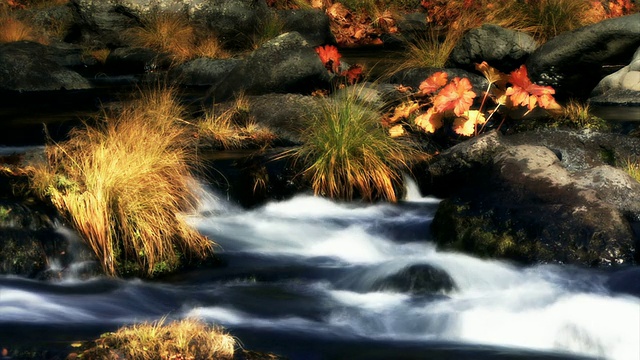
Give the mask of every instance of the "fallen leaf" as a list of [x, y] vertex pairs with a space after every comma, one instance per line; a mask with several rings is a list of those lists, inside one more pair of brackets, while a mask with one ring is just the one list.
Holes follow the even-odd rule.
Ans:
[[332, 45], [326, 45], [324, 46], [319, 46], [315, 48], [316, 53], [319, 55], [320, 59], [324, 65], [327, 70], [334, 73], [338, 72], [340, 65], [340, 61], [341, 55], [336, 47]]
[[352, 85], [354, 84], [362, 78], [363, 69], [362, 66], [358, 65], [359, 64], [355, 64], [350, 66], [348, 70], [344, 71], [341, 75], [346, 77], [348, 83]]

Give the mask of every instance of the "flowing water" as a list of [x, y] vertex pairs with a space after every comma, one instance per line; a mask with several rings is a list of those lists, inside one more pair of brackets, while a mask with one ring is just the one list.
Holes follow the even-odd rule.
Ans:
[[[407, 200], [398, 205], [340, 203], [304, 195], [249, 210], [238, 208], [206, 192], [201, 213], [191, 218], [195, 227], [217, 242], [222, 268], [196, 270], [156, 282], [99, 278], [83, 279], [72, 278], [46, 282], [8, 276], [0, 276], [0, 347], [43, 340], [65, 342], [90, 338], [123, 325], [140, 321], [193, 316], [224, 326], [249, 349], [275, 352], [293, 359], [562, 359], [597, 358], [632, 360], [640, 359], [640, 299], [637, 295], [638, 273], [635, 269], [615, 272], [547, 265], [523, 267], [501, 261], [481, 259], [437, 249], [429, 239], [429, 224], [439, 201], [421, 197], [413, 187]], [[411, 277], [412, 286], [400, 288], [391, 281], [408, 269], [430, 269], [430, 285]]]

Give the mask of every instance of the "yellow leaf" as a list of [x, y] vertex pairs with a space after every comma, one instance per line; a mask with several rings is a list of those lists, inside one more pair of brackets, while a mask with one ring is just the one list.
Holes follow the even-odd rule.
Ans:
[[80, 342], [73, 342], [75, 343], [71, 343], [70, 346], [74, 348], [77, 348], [82, 346], [82, 343]]
[[454, 132], [461, 135], [466, 136], [470, 136], [474, 135], [475, 131], [475, 125], [474, 121], [469, 119], [465, 117], [459, 117], [454, 120], [453, 127]]
[[486, 60], [481, 63], [474, 66], [478, 71], [482, 72], [485, 77], [491, 84], [495, 84], [501, 88], [505, 86], [508, 79], [508, 75], [503, 73], [492, 67], [487, 64]]
[[389, 129], [389, 133], [392, 138], [398, 137], [404, 135], [405, 133], [405, 131], [402, 125], [401, 124], [397, 124]]
[[485, 114], [477, 110], [469, 110], [465, 112], [464, 116], [470, 120], [471, 121], [476, 123], [477, 124], [484, 124], [486, 121]]
[[422, 114], [415, 118], [415, 124], [426, 132], [429, 133], [433, 133], [443, 125], [442, 117], [443, 119], [443, 114], [435, 111], [434, 108], [430, 108], [426, 113]]
[[401, 119], [409, 117], [413, 113], [419, 109], [420, 105], [415, 101], [409, 101], [403, 103], [395, 108], [393, 116], [389, 120], [390, 123], [394, 123]]

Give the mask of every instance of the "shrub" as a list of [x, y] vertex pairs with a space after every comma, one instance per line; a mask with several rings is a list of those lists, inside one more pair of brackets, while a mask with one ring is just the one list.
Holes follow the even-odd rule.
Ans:
[[416, 151], [408, 144], [390, 137], [380, 123], [381, 116], [379, 112], [362, 104], [359, 99], [360, 87], [349, 87], [337, 93], [334, 98], [323, 99], [322, 111], [309, 117], [310, 123], [303, 135], [303, 145], [293, 151], [292, 156], [305, 167], [303, 174], [309, 179], [315, 194], [347, 200], [353, 199], [356, 194], [367, 200], [382, 199], [398, 201], [398, 190], [402, 183], [402, 170], [408, 169], [408, 164]]
[[68, 141], [46, 146], [47, 161], [36, 166], [31, 184], [43, 197], [47, 197], [79, 232], [96, 255], [106, 273], [113, 276], [122, 271], [126, 261], [137, 263], [143, 275], [152, 275], [157, 266], [172, 267], [178, 263], [180, 254], [204, 257], [211, 248], [211, 242], [187, 224], [181, 213], [193, 211], [197, 204], [193, 176], [193, 152], [185, 145], [186, 130], [180, 124], [184, 108], [176, 101], [174, 90], [164, 88], [144, 93], [142, 98], [129, 104], [119, 113], [112, 116], [106, 115], [106, 121], [72, 131]]
[[220, 327], [210, 326], [196, 319], [184, 319], [166, 324], [164, 318], [152, 323], [145, 323], [123, 327], [112, 333], [103, 334], [100, 339], [96, 340], [96, 346], [84, 352], [83, 357], [92, 358], [118, 358], [122, 357], [132, 360], [179, 359], [233, 359], [236, 343], [235, 339], [223, 331]]

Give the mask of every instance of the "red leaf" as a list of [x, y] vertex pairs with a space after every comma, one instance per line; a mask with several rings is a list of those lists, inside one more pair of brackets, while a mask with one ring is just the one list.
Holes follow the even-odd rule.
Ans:
[[342, 75], [346, 77], [348, 83], [352, 85], [354, 84], [361, 79], [363, 70], [362, 66], [358, 65], [359, 64], [355, 64], [350, 66], [348, 70], [347, 70], [340, 75]]
[[341, 55], [336, 47], [332, 45], [326, 45], [324, 46], [319, 46], [315, 48], [316, 53], [319, 55], [320, 59], [324, 65], [327, 70], [334, 73], [338, 73], [340, 65], [340, 61]]
[[438, 93], [434, 99], [434, 108], [439, 112], [444, 112], [448, 110], [453, 110], [456, 115], [460, 116], [470, 108], [476, 95], [472, 90], [471, 92], [472, 86], [469, 79], [456, 77]]
[[437, 72], [433, 74], [419, 85], [420, 95], [427, 95], [433, 93], [442, 87], [446, 85], [448, 78], [447, 72]]

